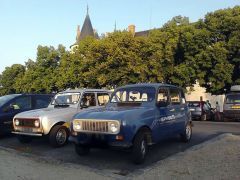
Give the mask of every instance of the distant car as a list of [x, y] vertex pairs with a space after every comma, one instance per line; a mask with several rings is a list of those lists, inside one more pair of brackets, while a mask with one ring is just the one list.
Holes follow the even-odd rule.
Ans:
[[48, 106], [51, 101], [52, 96], [54, 95], [34, 94], [10, 94], [12, 95], [8, 95], [2, 96], [0, 98], [0, 132], [3, 133], [11, 132], [13, 128], [12, 121], [14, 116], [19, 113], [22, 112], [30, 110], [44, 108]]
[[212, 110], [212, 109], [207, 102], [203, 101], [188, 101], [188, 105], [191, 112], [192, 119], [195, 120], [202, 120], [200, 121], [212, 120], [214, 116], [214, 114]]
[[32, 137], [37, 136], [48, 136], [50, 144], [54, 147], [58, 147], [62, 146], [68, 141], [69, 131], [65, 123], [70, 121], [75, 114], [87, 108], [99, 107], [103, 106], [108, 102], [111, 92], [107, 90], [95, 89], [76, 89], [74, 90], [67, 90], [56, 94], [48, 108], [43, 109], [24, 112], [16, 115], [13, 120], [14, 129], [13, 133], [16, 134], [20, 142], [25, 143], [31, 141]]
[[225, 97], [223, 108], [223, 115], [224, 121], [233, 120], [240, 120], [240, 85], [236, 85], [231, 87], [231, 92], [227, 93]]
[[129, 85], [117, 88], [113, 93], [109, 102], [106, 107], [97, 109], [88, 110], [75, 115], [71, 125], [71, 135], [69, 140], [75, 143], [75, 150], [77, 154], [82, 155], [89, 153], [90, 148], [107, 146], [123, 148], [132, 148], [132, 155], [134, 163], [141, 163], [143, 162], [148, 151], [148, 146], [157, 143], [162, 139], [167, 138], [173, 135], [180, 135], [183, 141], [187, 142], [191, 139], [192, 131], [190, 112], [185, 100], [184, 94], [181, 88], [172, 85], [164, 84], [138, 84], [134, 85]]

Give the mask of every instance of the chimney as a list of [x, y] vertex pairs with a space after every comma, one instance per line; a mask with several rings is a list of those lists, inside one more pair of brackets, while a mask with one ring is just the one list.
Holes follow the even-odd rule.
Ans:
[[129, 25], [128, 28], [128, 30], [134, 37], [135, 33], [135, 25], [131, 24], [133, 25]]
[[78, 25], [77, 28], [77, 33], [76, 40], [78, 41], [80, 37], [80, 32], [81, 34], [80, 29], [80, 25]]

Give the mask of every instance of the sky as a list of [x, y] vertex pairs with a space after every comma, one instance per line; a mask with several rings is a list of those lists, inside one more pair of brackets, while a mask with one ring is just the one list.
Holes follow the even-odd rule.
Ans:
[[240, 0], [146, 0], [60, 0], [0, 0], [0, 73], [4, 71], [5, 67], [9, 67], [14, 64], [24, 64], [29, 59], [35, 60], [38, 45], [47, 46], [52, 46], [56, 47], [60, 44], [64, 45], [68, 50], [70, 45], [75, 43], [77, 25], [82, 26], [87, 10], [87, 4], [89, 7], [89, 13], [93, 27], [97, 31], [99, 35], [106, 32], [113, 32], [115, 23], [118, 30], [122, 30], [127, 29], [128, 25], [133, 24], [136, 26], [136, 31], [140, 31], [160, 27], [173, 17], [179, 15], [189, 17], [190, 22], [194, 22], [201, 18], [202, 19], [208, 12], [240, 5]]

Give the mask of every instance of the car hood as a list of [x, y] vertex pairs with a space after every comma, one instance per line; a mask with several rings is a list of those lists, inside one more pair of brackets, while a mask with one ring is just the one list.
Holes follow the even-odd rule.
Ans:
[[96, 119], [115, 120], [126, 120], [135, 119], [139, 117], [140, 116], [142, 117], [150, 111], [154, 109], [155, 108], [149, 107], [108, 107], [104, 107], [106, 108], [102, 108], [94, 109], [82, 112], [79, 113], [74, 116], [75, 119]]
[[38, 109], [36, 110], [26, 111], [18, 114], [14, 117], [21, 118], [32, 118], [30, 117], [39, 118], [46, 117], [51, 118], [58, 117], [62, 117], [67, 115], [72, 116], [77, 112], [77, 109], [72, 107], [63, 108], [59, 108], [49, 107], [51, 108], [47, 107], [49, 108]]

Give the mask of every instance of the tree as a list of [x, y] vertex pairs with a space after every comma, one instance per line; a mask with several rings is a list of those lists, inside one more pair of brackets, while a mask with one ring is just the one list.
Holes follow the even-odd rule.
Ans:
[[25, 66], [24, 66], [20, 64], [13, 64], [12, 66], [8, 67], [6, 67], [2, 74], [0, 78], [0, 82], [1, 86], [0, 93], [2, 95], [15, 93], [17, 92], [15, 87], [16, 81], [17, 79], [22, 77], [24, 75], [25, 71]]

